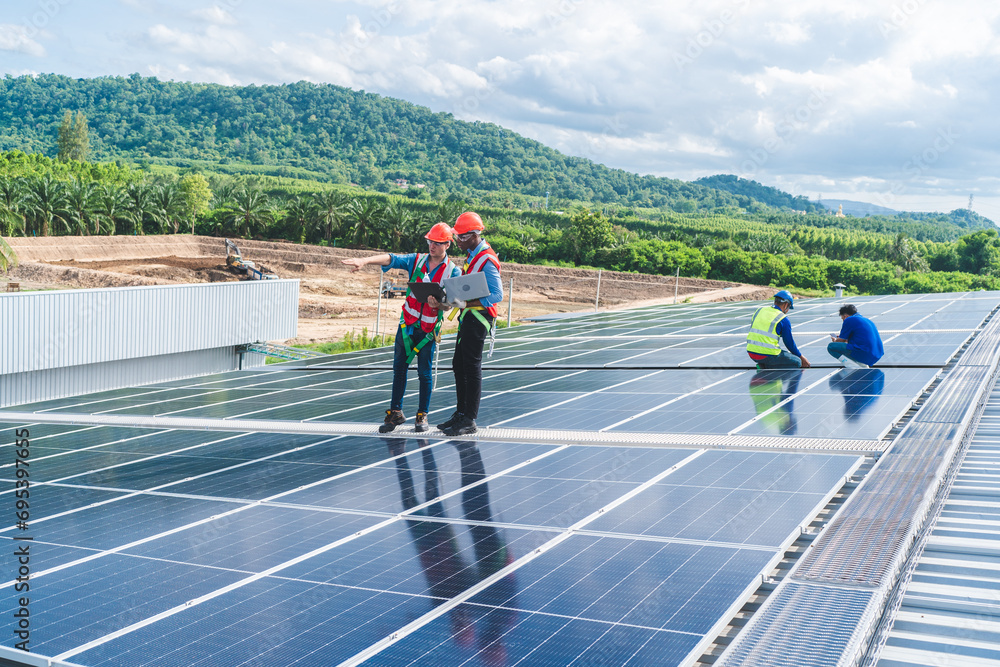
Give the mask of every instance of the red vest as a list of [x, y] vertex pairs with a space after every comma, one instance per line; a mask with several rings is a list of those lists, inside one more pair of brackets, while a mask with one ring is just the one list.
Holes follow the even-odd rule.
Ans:
[[[469, 274], [478, 272], [482, 272], [484, 267], [487, 262], [492, 262], [496, 267], [499, 273], [500, 269], [500, 263], [498, 257], [489, 244], [484, 242], [484, 247], [479, 253], [466, 263], [463, 269], [463, 274]], [[497, 316], [497, 309], [495, 304], [488, 307], [483, 308], [494, 320]]]
[[[410, 326], [419, 320], [421, 329], [427, 333], [433, 333], [439, 320], [443, 315], [443, 311], [434, 308], [417, 300], [413, 295], [408, 292], [402, 307], [402, 317], [405, 325]], [[425, 274], [424, 267], [430, 256], [426, 254], [417, 254], [414, 265], [414, 270], [410, 277], [411, 282], [421, 282]], [[445, 276], [446, 270], [450, 274], [454, 266], [447, 257], [430, 273], [430, 281], [440, 283]]]

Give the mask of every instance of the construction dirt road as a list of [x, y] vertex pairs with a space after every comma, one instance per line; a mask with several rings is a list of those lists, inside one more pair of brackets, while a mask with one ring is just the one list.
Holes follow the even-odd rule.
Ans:
[[[149, 236], [9, 238], [22, 263], [6, 278], [20, 283], [21, 289], [63, 289], [233, 281], [241, 279], [226, 269], [226, 246], [221, 238], [185, 235]], [[237, 240], [243, 258], [281, 277], [300, 280], [298, 335], [290, 344], [336, 341], [349, 331], [374, 330], [379, 304], [379, 268], [370, 266], [353, 274], [341, 259], [369, 255], [373, 252], [276, 242]], [[604, 271], [600, 273], [600, 310], [674, 302], [684, 302], [729, 301], [769, 298], [772, 288], [681, 277], [676, 287], [673, 276], [667, 277]], [[513, 278], [513, 320], [544, 314], [594, 309], [598, 290], [598, 271], [503, 263], [504, 290], [508, 291]], [[391, 335], [398, 320], [401, 298], [382, 299], [380, 323], [381, 332]], [[406, 276], [395, 270], [385, 275], [399, 285], [405, 284]], [[506, 297], [499, 314], [506, 320], [508, 303]]]

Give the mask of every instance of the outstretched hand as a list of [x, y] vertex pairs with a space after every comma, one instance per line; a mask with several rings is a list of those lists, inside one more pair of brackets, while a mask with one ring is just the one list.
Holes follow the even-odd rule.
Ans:
[[366, 260], [361, 258], [349, 258], [341, 260], [343, 264], [351, 266], [351, 272], [357, 272], [361, 268], [366, 265]]

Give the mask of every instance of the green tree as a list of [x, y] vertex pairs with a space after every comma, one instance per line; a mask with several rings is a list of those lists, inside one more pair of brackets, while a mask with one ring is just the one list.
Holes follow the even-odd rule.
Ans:
[[333, 191], [322, 191], [312, 195], [313, 224], [312, 228], [320, 231], [324, 240], [328, 242], [332, 241], [335, 235], [339, 233], [348, 213], [348, 199], [343, 195]]
[[234, 194], [234, 210], [231, 216], [231, 221], [238, 234], [245, 238], [250, 238], [254, 235], [261, 233], [274, 218], [274, 209], [267, 195], [257, 187], [250, 185], [246, 185]]
[[7, 178], [0, 177], [0, 235], [13, 235], [14, 233], [23, 234], [25, 226], [26, 191], [24, 187], [23, 179]]
[[0, 271], [6, 273], [8, 270], [16, 267], [18, 263], [18, 258], [16, 253], [11, 247], [6, 240], [0, 237]]
[[371, 197], [360, 197], [351, 201], [348, 207], [348, 213], [352, 226], [352, 233], [354, 243], [363, 247], [377, 247], [382, 239], [384, 208], [379, 201]]
[[572, 231], [576, 244], [578, 262], [585, 263], [590, 263], [596, 251], [614, 243], [613, 225], [602, 213], [584, 209], [571, 218]]
[[70, 110], [66, 110], [58, 130], [58, 136], [57, 143], [59, 160], [66, 162], [72, 160], [82, 162], [86, 161], [89, 151], [89, 130], [87, 118], [82, 112], [78, 112], [74, 115]]
[[192, 173], [181, 177], [177, 185], [180, 201], [180, 215], [185, 220], [190, 221], [192, 235], [194, 232], [195, 219], [205, 214], [209, 209], [213, 194], [208, 181], [202, 174]]
[[98, 193], [98, 187], [92, 182], [76, 179], [67, 187], [64, 208], [66, 213], [65, 218], [68, 233], [79, 235], [89, 234], [91, 225], [95, 225], [99, 230]]
[[959, 259], [959, 266], [960, 270], [968, 273], [984, 275], [995, 275], [1000, 269], [1000, 237], [996, 229], [979, 231], [961, 238], [956, 243], [956, 249]]
[[152, 197], [156, 212], [156, 219], [160, 226], [160, 232], [170, 231], [178, 233], [182, 219], [186, 217], [187, 210], [185, 206], [186, 202], [178, 184], [170, 182], [159, 183], [153, 190]]
[[94, 234], [104, 233], [111, 235], [115, 234], [120, 224], [130, 225], [128, 199], [123, 188], [104, 183], [99, 186], [96, 194], [95, 215], [95, 225]]
[[50, 173], [40, 178], [36, 179], [30, 184], [25, 208], [26, 230], [41, 236], [48, 236], [52, 230], [54, 226], [68, 228], [65, 206], [66, 197], [64, 184], [56, 180]]

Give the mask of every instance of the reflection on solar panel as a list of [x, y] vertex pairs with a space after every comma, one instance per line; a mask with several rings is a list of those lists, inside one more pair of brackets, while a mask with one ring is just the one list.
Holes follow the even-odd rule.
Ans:
[[[838, 451], [838, 442], [858, 440], [881, 452], [889, 432], [995, 306], [998, 295], [974, 293], [963, 297], [869, 297], [854, 302], [885, 331], [888, 362], [876, 369], [844, 370], [822, 358], [827, 334], [840, 326], [832, 300], [804, 301], [793, 314], [795, 337], [819, 367], [804, 371], [756, 371], [742, 351], [746, 325], [757, 304], [733, 303], [653, 308], [554, 320], [503, 331], [485, 379], [478, 440], [445, 440], [434, 430], [419, 439], [407, 425], [385, 438], [373, 434], [389, 396], [391, 351], [374, 351], [19, 406], [3, 411], [7, 477], [13, 477], [14, 428], [31, 431], [31, 651], [77, 665], [449, 665], [680, 664], [697, 659], [784, 556], [788, 548], [865, 461], [860, 455]], [[439, 375], [433, 418], [452, 412], [450, 374]], [[3, 597], [5, 647], [15, 646], [17, 599]], [[630, 434], [685, 438], [686, 446], [627, 445]], [[11, 591], [19, 571], [5, 560], [5, 590]], [[271, 425], [270, 432], [237, 430], [249, 420]], [[25, 537], [25, 531], [8, 525], [0, 538]], [[588, 433], [586, 445], [559, 434]], [[0, 495], [14, 501], [11, 484]]]

